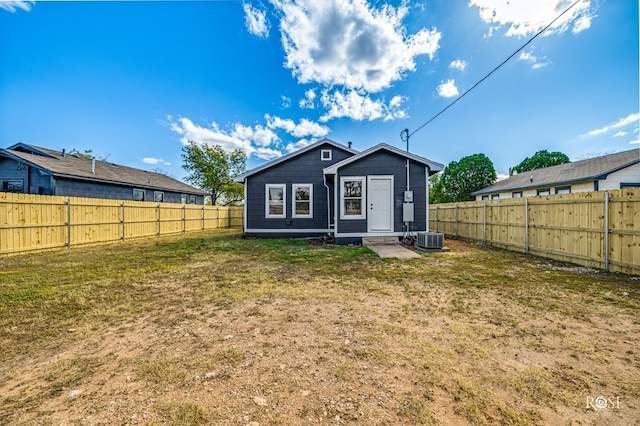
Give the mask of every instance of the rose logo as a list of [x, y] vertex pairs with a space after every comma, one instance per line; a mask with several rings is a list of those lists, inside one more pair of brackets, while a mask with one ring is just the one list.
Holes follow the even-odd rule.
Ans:
[[608, 404], [608, 402], [606, 398], [602, 396], [599, 396], [594, 400], [596, 409], [600, 410], [601, 409], [607, 408]]

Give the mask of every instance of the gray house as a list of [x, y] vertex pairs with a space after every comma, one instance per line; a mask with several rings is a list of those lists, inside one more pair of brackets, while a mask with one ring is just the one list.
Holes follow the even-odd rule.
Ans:
[[6, 149], [0, 149], [0, 191], [7, 192], [126, 200], [198, 204], [204, 204], [205, 192], [165, 175], [74, 155], [22, 143], [18, 143]]
[[245, 200], [244, 231], [246, 236], [259, 237], [312, 237], [330, 235], [339, 243], [360, 242], [363, 237], [382, 236], [400, 236], [428, 230], [428, 177], [442, 170], [443, 165], [385, 144], [380, 144], [361, 152], [352, 149], [329, 139], [323, 139], [306, 147], [256, 168], [235, 179], [245, 185]]

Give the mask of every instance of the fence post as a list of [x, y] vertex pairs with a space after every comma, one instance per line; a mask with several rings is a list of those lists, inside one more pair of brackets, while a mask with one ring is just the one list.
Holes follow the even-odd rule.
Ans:
[[205, 230], [205, 207], [203, 204], [202, 209], [202, 230]]
[[69, 197], [67, 200], [67, 248], [70, 249], [71, 245], [71, 202]]
[[528, 198], [525, 197], [524, 201], [525, 213], [525, 253], [529, 254], [529, 207]]
[[186, 232], [186, 205], [187, 204], [183, 205], [183, 233]]
[[604, 197], [604, 258], [604, 263], [605, 263], [604, 267], [605, 271], [609, 271], [609, 237], [610, 233], [609, 226], [609, 200], [610, 202], [609, 192], [605, 192]]
[[231, 219], [231, 215], [232, 211], [230, 206], [227, 207], [228, 223], [228, 229], [232, 228], [231, 227], [231, 223], [232, 223]]
[[159, 202], [158, 205], [158, 235], [161, 235], [161, 206]]
[[455, 221], [454, 226], [455, 232], [455, 236], [458, 237], [458, 205], [456, 202], [455, 207]]
[[439, 206], [436, 206], [436, 233], [440, 232], [439, 231], [438, 215], [439, 211]]
[[485, 246], [487, 243], [487, 202], [485, 199], [483, 209], [484, 210], [483, 215], [483, 242]]
[[124, 241], [126, 238], [126, 230], [125, 211], [125, 205], [124, 200], [121, 204], [122, 222], [122, 240]]

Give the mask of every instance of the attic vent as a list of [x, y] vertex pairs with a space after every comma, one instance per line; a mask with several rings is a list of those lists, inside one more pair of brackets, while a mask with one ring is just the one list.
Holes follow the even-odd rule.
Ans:
[[417, 241], [416, 243], [419, 248], [430, 249], [442, 249], [444, 246], [444, 233], [424, 232], [417, 232]]

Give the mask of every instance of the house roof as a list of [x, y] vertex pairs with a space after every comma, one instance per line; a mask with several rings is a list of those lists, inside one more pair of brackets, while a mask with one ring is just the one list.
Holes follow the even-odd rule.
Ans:
[[379, 144], [374, 146], [353, 156], [327, 167], [323, 169], [324, 174], [336, 174], [338, 169], [344, 166], [381, 150], [385, 150], [400, 156], [405, 157], [419, 163], [429, 167], [429, 173], [434, 174], [442, 170], [444, 166], [441, 164], [416, 155], [384, 143]]
[[115, 185], [133, 186], [146, 189], [168, 190], [169, 191], [200, 195], [206, 195], [206, 192], [163, 174], [118, 165], [104, 161], [95, 160], [95, 173], [92, 172], [92, 159], [69, 154], [63, 155], [61, 152], [22, 143], [18, 143], [6, 149], [0, 149], [0, 155], [27, 163], [45, 173], [57, 177]]
[[498, 182], [492, 185], [471, 193], [472, 196], [483, 194], [542, 187], [563, 185], [580, 182], [605, 179], [609, 174], [625, 168], [640, 162], [640, 149], [631, 150], [545, 168], [520, 173]]
[[246, 178], [265, 170], [311, 150], [325, 144], [328, 144], [356, 155], [357, 151], [339, 143], [327, 138], [325, 138], [316, 142], [306, 146], [298, 150], [288, 154], [266, 163], [234, 178], [235, 181], [242, 183]]

